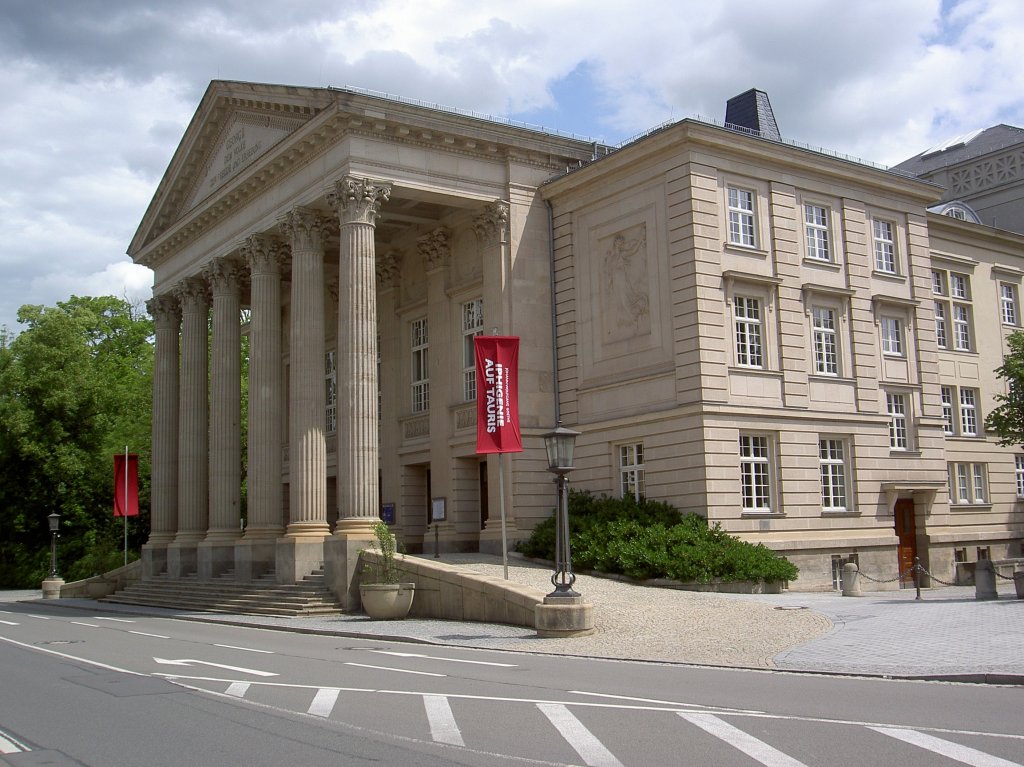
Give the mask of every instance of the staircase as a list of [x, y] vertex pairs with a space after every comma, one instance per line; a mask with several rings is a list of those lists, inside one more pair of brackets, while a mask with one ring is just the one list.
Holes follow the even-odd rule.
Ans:
[[233, 572], [228, 572], [215, 579], [200, 580], [193, 576], [172, 579], [165, 576], [158, 576], [135, 583], [100, 600], [106, 602], [147, 606], [196, 612], [210, 612], [291, 617], [307, 617], [341, 614], [342, 608], [335, 596], [326, 585], [322, 568], [295, 584], [277, 584], [273, 572], [256, 580], [243, 583], [233, 579]]

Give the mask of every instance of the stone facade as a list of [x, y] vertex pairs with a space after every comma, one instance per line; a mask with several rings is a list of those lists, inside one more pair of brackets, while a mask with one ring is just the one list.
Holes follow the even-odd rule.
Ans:
[[[456, 551], [501, 549], [500, 510], [512, 543], [551, 513], [555, 498], [541, 439], [558, 419], [581, 432], [573, 484], [600, 493], [638, 492], [705, 515], [728, 530], [787, 553], [803, 571], [793, 588], [830, 588], [836, 564], [855, 557], [867, 575], [891, 576], [910, 549], [941, 577], [951, 575], [953, 558], [1018, 554], [1022, 522], [1014, 453], [988, 438], [949, 430], [942, 399], [973, 392], [978, 424], [998, 389], [999, 339], [1017, 326], [996, 311], [1008, 285], [1019, 298], [1024, 238], [927, 213], [941, 192], [930, 184], [701, 122], [683, 121], [614, 151], [582, 141], [343, 90], [212, 82], [128, 251], [155, 272], [156, 363], [154, 376], [152, 533], [143, 553], [145, 572], [253, 578], [271, 571], [288, 583], [321, 566], [343, 601], [354, 604], [355, 561], [383, 508], [409, 552]], [[476, 455], [472, 335], [519, 335], [522, 454]], [[238, 381], [241, 348], [248, 349], [248, 446], [241, 445]], [[445, 499], [446, 519], [433, 526], [428, 518], [434, 499]], [[937, 339], [937, 305], [949, 312], [947, 338]], [[967, 276], [969, 297], [931, 292], [939, 282], [958, 291]], [[956, 346], [965, 310], [971, 338]], [[971, 497], [960, 504], [961, 476]]]

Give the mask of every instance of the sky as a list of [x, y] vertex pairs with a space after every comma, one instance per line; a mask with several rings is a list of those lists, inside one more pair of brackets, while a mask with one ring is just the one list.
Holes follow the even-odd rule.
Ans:
[[518, 0], [0, 0], [0, 325], [17, 334], [17, 311], [24, 304], [52, 305], [73, 295], [116, 295], [138, 303], [151, 296], [152, 274], [124, 254], [208, 83], [215, 79], [363, 89], [474, 112], [617, 144], [665, 122], [694, 116], [723, 121], [727, 99], [754, 87], [767, 91], [783, 138], [885, 165], [897, 164], [952, 136], [1001, 123], [1024, 126], [1024, 15], [1017, 0]]

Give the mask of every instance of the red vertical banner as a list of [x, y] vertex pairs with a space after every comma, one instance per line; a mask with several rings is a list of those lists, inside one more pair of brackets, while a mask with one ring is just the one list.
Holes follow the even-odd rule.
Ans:
[[114, 517], [121, 517], [137, 516], [139, 512], [138, 495], [138, 456], [134, 454], [114, 454]]
[[474, 339], [477, 383], [477, 454], [516, 452], [523, 451], [520, 429], [518, 401], [518, 364], [519, 336], [478, 336]]

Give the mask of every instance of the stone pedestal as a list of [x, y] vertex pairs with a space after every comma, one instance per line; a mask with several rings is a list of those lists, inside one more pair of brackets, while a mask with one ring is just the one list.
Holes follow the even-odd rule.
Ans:
[[168, 545], [166, 550], [167, 564], [166, 571], [168, 576], [172, 578], [180, 578], [195, 574], [198, 566], [197, 551], [198, 543], [181, 543], [175, 542]]
[[48, 577], [42, 581], [42, 595], [43, 599], [60, 599], [60, 590], [65, 582], [62, 578], [58, 577]]
[[373, 548], [374, 538], [372, 532], [368, 531], [360, 533], [344, 534], [335, 533], [325, 544], [325, 582], [337, 597], [345, 611], [359, 610], [360, 605], [358, 564], [360, 551]]
[[255, 580], [270, 572], [274, 572], [276, 568], [276, 538], [268, 540], [254, 540], [244, 539], [236, 543], [234, 549], [235, 575], [236, 580], [243, 582]]
[[290, 584], [299, 582], [306, 576], [324, 566], [324, 552], [325, 537], [310, 537], [306, 538], [292, 537], [283, 537], [276, 542], [276, 579], [279, 584]]
[[863, 596], [860, 585], [859, 578], [859, 569], [857, 564], [849, 562], [843, 565], [842, 594], [844, 596], [858, 597]]
[[584, 636], [594, 633], [594, 620], [592, 604], [585, 602], [582, 596], [567, 597], [549, 596], [544, 597], [544, 603], [535, 607], [535, 623], [538, 637], [551, 638]]
[[199, 544], [197, 550], [197, 577], [207, 580], [219, 577], [234, 567], [234, 559], [235, 547], [233, 541], [204, 541]]
[[143, 574], [143, 579], [148, 579], [166, 573], [167, 569], [167, 545], [154, 545], [148, 543], [142, 546], [141, 554]]
[[979, 560], [976, 565], [975, 573], [976, 600], [989, 600], [998, 598], [995, 573], [991, 560]]

